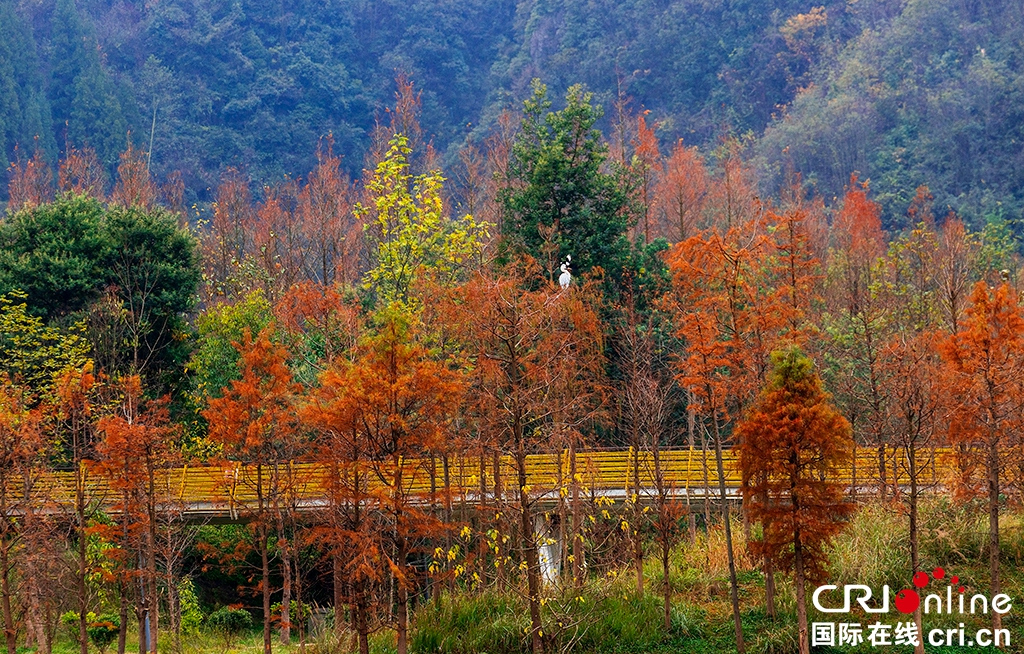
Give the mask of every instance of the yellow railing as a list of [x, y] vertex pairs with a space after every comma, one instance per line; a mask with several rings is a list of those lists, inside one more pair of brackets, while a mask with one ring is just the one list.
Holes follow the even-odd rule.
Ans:
[[[663, 487], [675, 495], [718, 495], [718, 475], [713, 451], [686, 448], [660, 451], [657, 466], [652, 452], [629, 449], [578, 452], [573, 462], [568, 451], [527, 456], [527, 491], [533, 497], [553, 499], [567, 494], [570, 487], [583, 496], [650, 497], [656, 490], [659, 470]], [[492, 498], [495, 491], [496, 462], [503, 496], [519, 490], [513, 458], [486, 456], [455, 456], [445, 460], [439, 456], [402, 460], [401, 492], [431, 502]], [[223, 466], [188, 466], [160, 471], [156, 482], [163, 502], [181, 506], [183, 510], [222, 510], [233, 516], [254, 504], [257, 500], [255, 467], [234, 463]], [[909, 465], [904, 451], [890, 448], [881, 453], [876, 449], [858, 448], [850, 463], [834, 471], [828, 478], [852, 487], [865, 488], [877, 487], [882, 483], [879, 457], [885, 461], [885, 484], [897, 490], [910, 483]], [[322, 464], [295, 462], [281, 465], [276, 473], [277, 489], [286, 489], [287, 501], [312, 506], [327, 496], [330, 488], [340, 485], [332, 482], [330, 469]], [[31, 494], [34, 504], [63, 511], [74, 505], [76, 480], [74, 472], [50, 472], [37, 479]], [[950, 483], [957, 469], [956, 454], [950, 449], [930, 448], [917, 451], [918, 483], [925, 487]], [[361, 492], [385, 494], [394, 491], [394, 470], [385, 463], [361, 463], [359, 473], [346, 472], [339, 476], [342, 484], [350, 484], [357, 474]], [[89, 501], [114, 508], [118, 492], [98, 474], [84, 474], [84, 494]], [[733, 490], [740, 486], [740, 474], [735, 452], [726, 450], [723, 459], [726, 486]], [[265, 496], [270, 490], [274, 477], [266, 467], [263, 475]], [[13, 490], [21, 499], [25, 495]]]

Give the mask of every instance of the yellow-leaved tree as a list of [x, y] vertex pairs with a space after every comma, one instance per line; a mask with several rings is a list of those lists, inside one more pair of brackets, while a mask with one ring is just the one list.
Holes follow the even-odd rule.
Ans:
[[482, 242], [488, 235], [486, 223], [476, 221], [472, 216], [446, 217], [442, 190], [444, 177], [436, 170], [417, 176], [411, 175], [408, 158], [411, 152], [406, 136], [398, 134], [390, 141], [388, 151], [366, 186], [367, 204], [357, 203], [355, 210], [364, 223], [370, 243], [371, 266], [364, 278], [364, 287], [374, 292], [379, 303], [385, 306], [395, 302], [415, 307], [414, 282], [421, 276], [429, 276], [443, 285], [454, 283], [465, 270], [472, 268], [482, 252]]

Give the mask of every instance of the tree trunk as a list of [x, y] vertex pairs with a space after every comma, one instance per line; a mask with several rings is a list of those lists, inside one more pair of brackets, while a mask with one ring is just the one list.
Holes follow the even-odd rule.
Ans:
[[521, 544], [527, 568], [528, 597], [531, 622], [531, 654], [543, 654], [541, 610], [541, 584], [539, 558], [527, 486], [526, 457], [521, 434], [517, 433], [518, 444], [516, 457], [521, 535]]
[[87, 583], [87, 555], [85, 505], [84, 490], [84, 469], [79, 465], [78, 480], [76, 496], [78, 526], [78, 566], [77, 585], [79, 616], [79, 646], [80, 654], [88, 654], [87, 612], [88, 606]]
[[[37, 553], [29, 552], [26, 557], [25, 568], [25, 578], [27, 602], [26, 623], [26, 639], [29, 647], [34, 647], [42, 654], [48, 654], [46, 631], [43, 615], [43, 610], [39, 585], [40, 580], [36, 562]], [[26, 512], [25, 529], [29, 533], [34, 525], [34, 518], [30, 512]]]
[[774, 566], [772, 558], [765, 555], [764, 565], [765, 575], [766, 611], [768, 617], [774, 620], [776, 616], [776, 609], [775, 602], [776, 588]]
[[259, 546], [261, 558], [261, 579], [263, 614], [263, 648], [264, 654], [271, 654], [272, 650], [271, 617], [271, 603], [270, 572], [268, 546], [268, 533], [265, 524], [261, 523], [258, 529]]
[[695, 415], [689, 404], [691, 400], [691, 392], [688, 388], [687, 393], [687, 433], [690, 458], [688, 462], [687, 469], [686, 498], [686, 508], [689, 536], [689, 540], [691, 544], [695, 542], [696, 538], [696, 517], [691, 508], [690, 487], [690, 477], [691, 467], [689, 463], [692, 459], [692, 456], [695, 449]]
[[[345, 602], [344, 589], [344, 573], [342, 559], [340, 552], [335, 551], [332, 556], [332, 574], [333, 584], [334, 630], [335, 636], [339, 641], [344, 633], [344, 622], [342, 616], [342, 610]], [[354, 623], [355, 611], [354, 602], [350, 606]]]
[[[145, 579], [140, 576], [138, 580], [138, 584], [139, 600], [137, 604], [136, 613], [138, 625], [138, 632], [139, 652], [142, 653], [148, 652], [149, 648], [148, 637], [149, 614], [148, 601], [148, 592], [146, 586]], [[139, 555], [139, 569], [142, 570], [146, 567], [143, 558], [143, 554], [140, 550]]]
[[369, 632], [368, 603], [365, 594], [365, 589], [361, 586], [357, 591], [356, 597], [357, 597], [353, 613], [353, 618], [357, 635], [359, 651], [360, 654], [369, 654], [369, 647], [368, 642]]
[[[909, 509], [909, 534], [911, 553], [911, 571], [912, 575], [918, 571], [920, 566], [919, 557], [918, 503], [919, 488], [918, 483], [918, 474], [915, 449], [912, 443], [907, 447], [910, 488]], [[922, 609], [920, 603], [914, 612], [914, 620], [919, 636], [918, 643], [915, 647], [915, 654], [924, 654], [923, 641]]]
[[147, 575], [149, 584], [150, 620], [150, 650], [151, 654], [157, 654], [159, 627], [159, 599], [157, 581], [156, 558], [157, 528], [155, 486], [155, 468], [152, 461], [147, 457], [148, 486], [147, 509], [148, 524], [147, 537]]
[[125, 654], [128, 614], [128, 608], [127, 587], [123, 579], [119, 579], [118, 583], [119, 597], [119, 623], [117, 650], [118, 654]]
[[403, 488], [403, 479], [400, 459], [396, 468], [394, 497], [395, 525], [395, 563], [398, 569], [402, 571], [402, 576], [396, 580], [396, 619], [397, 641], [397, 654], [407, 654], [408, 647], [409, 591], [410, 579], [404, 578], [408, 571], [407, 559], [408, 555], [408, 545], [405, 530], [403, 510], [404, 500], [402, 496]]
[[[629, 526], [633, 533], [629, 535], [632, 541], [634, 565], [636, 574], [637, 594], [642, 597], [644, 590], [643, 555], [643, 547], [640, 523], [642, 514], [639, 506], [640, 494], [640, 448], [633, 449], [633, 497], [626, 500], [632, 501], [633, 509], [632, 513], [634, 524]], [[634, 434], [634, 443], [639, 441]]]
[[670, 542], [666, 537], [662, 541], [661, 553], [663, 578], [662, 582], [663, 589], [664, 627], [667, 633], [671, 628], [671, 603], [672, 589], [670, 577]]
[[730, 577], [730, 590], [735, 636], [738, 654], [744, 654], [745, 650], [738, 596], [738, 583], [737, 579], [729, 513], [727, 501], [726, 486], [722, 453], [721, 432], [716, 411], [712, 416], [715, 430], [715, 450], [720, 496], [722, 515], [724, 523], [726, 539], [728, 564]]
[[[9, 578], [10, 570], [10, 541], [5, 537], [0, 545], [0, 569], [3, 573], [0, 577], [0, 592], [2, 596], [5, 639], [8, 654], [16, 654], [17, 642], [16, 643], [17, 632], [14, 623], [11, 601], [11, 591]], [[6, 516], [6, 506], [2, 514]]]
[[799, 531], [794, 534], [794, 565], [795, 569], [794, 578], [796, 596], [799, 642], [799, 648], [800, 654], [810, 654], [806, 606], [805, 575], [802, 546]]
[[181, 639], [181, 609], [178, 594], [176, 575], [170, 574], [171, 566], [171, 561], [168, 557], [166, 561], [168, 574], [167, 577], [167, 591], [168, 609], [169, 627], [172, 633], [174, 650], [177, 652], [182, 652]]
[[[1000, 575], [999, 501], [999, 464], [998, 437], [992, 437], [989, 442], [989, 449], [987, 458], [989, 501], [989, 560], [991, 587], [990, 592], [990, 597], [994, 597], [1001, 592]], [[992, 610], [992, 627], [993, 631], [1001, 629], [1001, 614]]]
[[281, 606], [281, 616], [280, 639], [282, 644], [287, 645], [291, 643], [291, 602], [292, 580], [290, 549], [284, 530], [283, 517], [278, 510], [277, 522], [278, 526], [279, 544], [282, 560], [282, 576], [283, 584]]

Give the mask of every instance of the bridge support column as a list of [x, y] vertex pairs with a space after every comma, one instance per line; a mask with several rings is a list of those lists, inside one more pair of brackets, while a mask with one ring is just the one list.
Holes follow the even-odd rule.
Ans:
[[537, 538], [541, 576], [544, 583], [549, 584], [555, 584], [560, 576], [562, 546], [559, 537], [559, 531], [550, 514], [541, 514], [534, 517], [534, 531]]

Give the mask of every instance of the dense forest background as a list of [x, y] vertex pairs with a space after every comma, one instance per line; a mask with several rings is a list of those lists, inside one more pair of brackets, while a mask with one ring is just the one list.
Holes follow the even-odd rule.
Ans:
[[156, 179], [182, 174], [188, 202], [208, 202], [226, 167], [242, 168], [257, 189], [286, 177], [305, 177], [313, 167], [319, 138], [330, 133], [349, 173], [359, 177], [376, 123], [387, 122], [386, 107], [394, 97], [396, 73], [407, 75], [422, 92], [423, 133], [450, 172], [457, 167], [459, 150], [492, 132], [501, 110], [519, 107], [536, 76], [560, 99], [571, 84], [584, 83], [605, 110], [601, 130], [613, 136], [619, 114], [645, 110], [664, 148], [680, 138], [711, 153], [728, 137], [739, 138], [745, 157], [757, 163], [764, 194], [772, 195], [795, 173], [827, 201], [842, 194], [852, 172], [867, 180], [884, 210], [885, 227], [897, 229], [919, 185], [930, 187], [938, 214], [952, 209], [976, 228], [997, 219], [1018, 227], [1024, 202], [1024, 68], [1024, 14], [1018, 1], [942, 0], [524, 0], [291, 2], [204, 0], [0, 0], [0, 163], [27, 159], [38, 148], [52, 164], [70, 146], [95, 148], [110, 177], [128, 138], [150, 155]]

